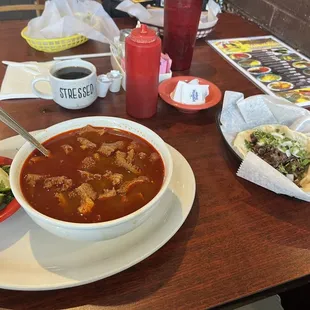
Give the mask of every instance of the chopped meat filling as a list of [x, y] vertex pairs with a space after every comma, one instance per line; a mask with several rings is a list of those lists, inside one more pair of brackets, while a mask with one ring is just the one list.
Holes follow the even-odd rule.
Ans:
[[96, 161], [91, 157], [87, 157], [82, 161], [81, 166], [81, 168], [84, 169], [90, 169], [94, 167], [95, 167], [96, 163]]
[[80, 137], [77, 139], [80, 144], [80, 148], [84, 150], [89, 149], [93, 149], [97, 147], [98, 146], [94, 143], [85, 138], [81, 137]]
[[126, 195], [130, 189], [134, 186], [138, 184], [150, 182], [149, 178], [144, 176], [140, 176], [130, 181], [128, 181], [124, 182], [121, 186], [117, 191], [120, 195]]
[[42, 186], [46, 189], [49, 189], [54, 188], [62, 192], [62, 191], [66, 191], [72, 187], [73, 185], [73, 181], [67, 177], [65, 176], [57, 176], [55, 177], [50, 177], [45, 179], [44, 182], [44, 186]]
[[276, 148], [271, 146], [263, 146], [255, 145], [253, 149], [253, 151], [257, 154], [269, 164], [276, 168], [281, 164], [285, 164], [287, 162], [288, 158], [285, 153], [282, 152]]
[[106, 171], [105, 175], [104, 173], [104, 177], [105, 177], [111, 181], [113, 185], [113, 186], [118, 185], [123, 181], [123, 175], [119, 173], [113, 173], [110, 171]]
[[105, 133], [105, 129], [101, 128], [102, 129], [98, 129], [90, 125], [88, 125], [78, 130], [77, 133], [79, 135], [83, 135], [84, 133], [88, 133], [93, 132], [97, 133], [101, 136]]
[[287, 162], [288, 158], [285, 153], [281, 152], [278, 148], [270, 145], [261, 145], [257, 144], [258, 140], [256, 136], [252, 133], [250, 136], [251, 144], [252, 151], [255, 153], [269, 164], [275, 168], [279, 168], [277, 167], [281, 164], [285, 164]]
[[94, 201], [97, 197], [96, 193], [90, 184], [86, 183], [83, 183], [78, 187], [71, 192], [69, 193], [69, 197], [74, 197], [79, 196], [80, 200], [80, 207], [79, 205], [78, 210], [82, 215], [86, 214], [90, 212], [94, 206]]
[[101, 200], [103, 200], [114, 197], [118, 194], [117, 193], [115, 189], [115, 188], [111, 189], [104, 189], [104, 192], [103, 193], [99, 195], [98, 199]]
[[77, 171], [80, 173], [80, 174], [83, 180], [86, 182], [94, 180], [101, 180], [102, 176], [99, 174], [94, 174], [86, 171], [80, 170]]
[[67, 144], [63, 145], [61, 147], [64, 151], [66, 155], [70, 154], [73, 150], [73, 147], [71, 145]]
[[118, 151], [116, 152], [115, 161], [116, 165], [120, 167], [124, 168], [129, 171], [135, 174], [139, 174], [141, 173], [141, 169], [127, 160], [125, 152]]
[[98, 150], [98, 152], [108, 157], [115, 152], [115, 151], [120, 150], [124, 148], [125, 144], [123, 141], [116, 141], [118, 142], [110, 143], [102, 143], [102, 144]]
[[28, 185], [32, 186], [30, 187], [35, 187], [36, 183], [46, 178], [46, 176], [45, 175], [31, 174], [27, 174], [26, 176], [25, 174], [25, 179]]

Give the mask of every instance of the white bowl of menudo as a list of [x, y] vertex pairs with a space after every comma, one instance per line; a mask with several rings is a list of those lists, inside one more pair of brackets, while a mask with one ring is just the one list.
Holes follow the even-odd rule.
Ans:
[[151, 130], [137, 123], [123, 119], [108, 117], [87, 117], [67, 121], [53, 126], [45, 130], [36, 137], [51, 152], [51, 156], [45, 157], [32, 147], [28, 142], [23, 145], [14, 158], [10, 172], [10, 181], [14, 196], [29, 216], [41, 227], [58, 236], [72, 240], [93, 241], [112, 239], [132, 231], [146, 220], [158, 206], [168, 187], [172, 175], [173, 165], [170, 153], [164, 141]]

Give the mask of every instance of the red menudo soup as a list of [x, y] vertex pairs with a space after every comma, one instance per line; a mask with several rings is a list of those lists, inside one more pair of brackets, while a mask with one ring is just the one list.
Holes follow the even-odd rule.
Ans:
[[50, 217], [65, 221], [79, 223], [89, 223], [102, 222], [117, 219], [127, 215], [141, 208], [156, 196], [162, 186], [164, 175], [164, 165], [161, 157], [154, 147], [140, 137], [125, 131], [109, 128], [93, 127], [89, 125], [80, 129], [67, 132], [56, 136], [44, 143], [45, 147], [50, 150], [52, 155], [48, 158], [41, 155], [38, 151], [34, 151], [27, 159], [22, 169], [21, 176], [21, 188], [24, 196], [30, 205], [38, 211]]

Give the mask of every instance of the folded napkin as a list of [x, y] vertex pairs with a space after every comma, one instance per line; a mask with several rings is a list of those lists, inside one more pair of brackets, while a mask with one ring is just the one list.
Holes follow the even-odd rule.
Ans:
[[[303, 108], [295, 105], [285, 100], [278, 97], [273, 97], [269, 95], [258, 95], [249, 97], [245, 99], [242, 93], [230, 91], [226, 91], [224, 96], [223, 105], [221, 116], [222, 131], [225, 132], [226, 138], [229, 143], [233, 141], [238, 132], [253, 128], [261, 125], [272, 124], [280, 124], [288, 126], [291, 126], [298, 118], [310, 116], [310, 112]], [[302, 132], [310, 132], [310, 127], [302, 129]]]
[[[7, 67], [0, 91], [0, 100], [12, 99], [29, 98], [38, 98], [32, 91], [32, 81], [36, 78], [40, 76], [47, 76], [50, 67], [54, 64], [54, 60], [49, 62], [34, 62], [12, 63]], [[39, 82], [36, 86], [41, 92], [46, 93], [51, 93], [51, 89], [49, 83], [45, 82]]]
[[101, 4], [95, 1], [85, 0], [81, 1], [73, 0], [52, 0], [46, 2], [42, 15], [31, 20], [28, 24], [27, 35], [32, 38], [44, 39], [65, 37], [74, 35], [78, 33], [85, 36], [90, 39], [96, 40], [105, 43], [110, 43], [114, 37], [119, 35], [119, 30], [112, 18], [107, 13], [103, 8]]
[[304, 191], [300, 188], [294, 183], [281, 173], [275, 169], [262, 159], [250, 151], [245, 157], [243, 161], [238, 170], [237, 175], [238, 176], [258, 185], [276, 193], [285, 195], [297, 198], [305, 201], [310, 202], [310, 193]]
[[183, 81], [179, 81], [175, 89], [171, 94], [171, 97], [174, 101], [185, 104], [192, 105], [204, 104], [205, 103], [205, 99], [209, 94], [209, 85], [200, 85], [198, 79], [193, 79], [193, 80], [187, 83]]

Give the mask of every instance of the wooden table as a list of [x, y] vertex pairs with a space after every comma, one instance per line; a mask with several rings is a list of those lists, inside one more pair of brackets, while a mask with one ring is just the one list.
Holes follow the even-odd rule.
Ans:
[[[215, 125], [215, 117], [218, 107], [192, 115], [183, 114], [159, 100], [158, 114], [154, 118], [140, 122], [153, 130], [185, 156], [194, 170], [197, 182], [197, 194], [191, 213], [181, 229], [168, 243], [149, 258], [128, 270], [104, 280], [77, 288], [46, 292], [24, 292], [0, 291], [0, 306], [11, 309], [60, 309], [77, 307], [83, 309], [205, 309], [225, 304], [229, 308], [238, 303], [244, 303], [279, 292], [291, 285], [301, 284], [309, 279], [310, 269], [310, 208], [307, 203], [277, 195], [237, 177], [238, 162], [227, 150]], [[104, 99], [96, 101], [90, 108], [79, 111], [65, 110], [53, 102], [36, 99], [4, 101], [0, 105], [29, 131], [47, 127], [61, 121], [83, 116], [102, 115], [130, 118], [125, 113], [125, 92], [110, 94]], [[210, 80], [219, 86], [222, 91], [230, 90], [243, 92], [247, 96], [261, 93], [258, 89], [224, 60], [203, 41], [198, 41], [190, 71], [176, 74], [189, 74]], [[49, 60], [53, 56], [35, 51], [28, 47], [19, 34], [25, 22], [0, 22], [0, 60], [24, 61], [29, 60]], [[222, 13], [219, 24], [209, 38], [214, 39], [246, 36], [265, 35], [263, 30], [239, 17]], [[61, 54], [93, 53], [107, 50], [106, 46], [93, 42], [89, 42], [84, 45]], [[100, 74], [110, 70], [109, 58], [93, 60]], [[0, 140], [15, 134], [4, 125], [0, 124]], [[118, 20], [119, 27], [134, 26], [133, 20]], [[5, 66], [0, 66], [0, 76], [4, 74]]]

